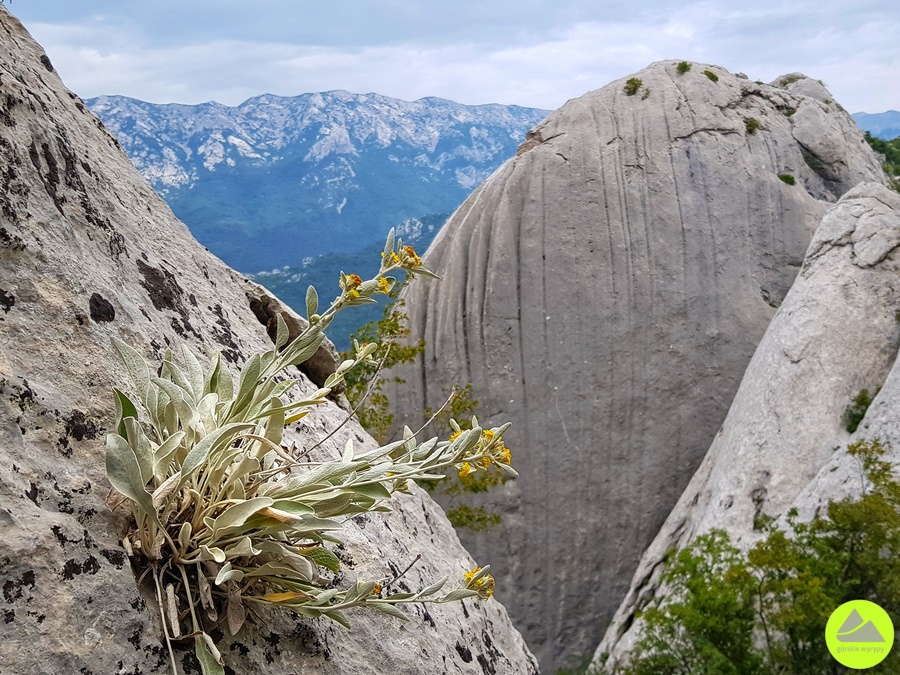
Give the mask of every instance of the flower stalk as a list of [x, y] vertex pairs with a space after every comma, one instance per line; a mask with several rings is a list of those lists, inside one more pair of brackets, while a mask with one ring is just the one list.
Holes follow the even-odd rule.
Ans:
[[341, 562], [327, 546], [350, 518], [362, 513], [386, 511], [392, 495], [410, 491], [409, 481], [441, 479], [446, 469], [476, 471], [494, 466], [515, 477], [501, 436], [509, 425], [484, 430], [473, 417], [471, 430], [456, 429], [449, 440], [421, 440], [407, 427], [400, 440], [360, 453], [349, 439], [339, 460], [311, 461], [283, 440], [285, 426], [298, 420], [314, 406], [321, 405], [354, 367], [372, 361], [377, 344], [354, 345], [354, 351], [310, 398], [291, 400], [290, 393], [298, 383], [287, 370], [315, 354], [333, 317], [344, 308], [374, 302], [373, 295], [389, 293], [396, 282], [391, 272], [434, 277], [411, 247], [395, 241], [393, 230], [388, 236], [379, 273], [370, 280], [342, 272], [339, 282], [341, 294], [320, 313], [317, 292], [310, 286], [305, 300], [309, 327], [291, 342], [282, 316], [278, 317], [274, 349], [250, 358], [237, 378], [216, 352], [205, 363], [185, 347], [177, 356], [167, 350], [158, 375], [131, 346], [112, 340], [131, 378], [130, 395], [114, 389], [117, 410], [115, 432], [107, 436], [107, 474], [114, 489], [131, 505], [135, 523], [122, 544], [138, 564], [154, 575], [166, 643], [180, 635], [194, 637], [196, 654], [205, 675], [224, 674], [224, 659], [207, 631], [222, 622], [232, 635], [242, 628], [248, 605], [279, 606], [309, 618], [323, 616], [350, 627], [343, 610], [365, 608], [405, 618], [398, 606], [415, 602], [450, 602], [472, 597], [490, 598], [495, 585], [485, 566], [451, 584], [449, 575], [415, 593], [382, 593], [389, 579], [356, 582], [348, 588], [333, 588], [331, 575], [340, 572]]

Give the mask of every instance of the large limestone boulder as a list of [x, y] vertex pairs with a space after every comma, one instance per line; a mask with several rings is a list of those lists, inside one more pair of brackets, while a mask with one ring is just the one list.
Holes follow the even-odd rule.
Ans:
[[628, 96], [625, 78], [567, 103], [529, 133], [518, 154], [475, 191], [441, 231], [424, 259], [443, 279], [409, 290], [412, 336], [427, 340], [427, 357], [397, 372], [408, 384], [388, 393], [402, 414], [440, 406], [452, 385], [472, 382], [480, 419], [514, 421], [507, 436], [520, 477], [479, 502], [502, 515], [504, 524], [483, 534], [464, 534], [465, 544], [482, 557], [509, 556], [510, 564], [500, 574], [508, 591], [500, 593], [545, 670], [574, 665], [594, 649], [629, 583], [639, 559], [692, 476], [721, 423], [756, 346], [798, 270], [815, 227], [830, 204], [861, 180], [883, 180], [882, 171], [852, 119], [835, 104], [730, 74], [721, 68], [699, 64], [679, 75], [676, 62], [660, 62], [636, 74], [641, 86]]
[[898, 462], [900, 385], [896, 356], [900, 342], [900, 299], [897, 294], [897, 281], [900, 276], [900, 196], [877, 183], [865, 183], [848, 192], [825, 216], [810, 245], [802, 270], [756, 350], [725, 420], [700, 467], [640, 563], [629, 591], [597, 651], [597, 663], [608, 653], [610, 666], [621, 661], [639, 637], [641, 624], [634, 614], [666, 594], [658, 582], [667, 553], [715, 527], [726, 530], [735, 544], [746, 549], [760, 538], [760, 516], [781, 517], [793, 506], [807, 520], [830, 501], [857, 494], [861, 487], [859, 464], [845, 452], [854, 439], [846, 429], [844, 410], [863, 388], [880, 391], [855, 438], [880, 438], [893, 446], [891, 459]]
[[[125, 510], [110, 511], [104, 502], [110, 488], [104, 473], [104, 434], [113, 422], [111, 387], [123, 384], [123, 373], [109, 341], [118, 336], [150, 358], [180, 344], [221, 349], [232, 365], [271, 345], [263, 323], [277, 302], [203, 249], [140, 177], [116, 143], [75, 94], [64, 88], [46, 55], [13, 17], [0, 7], [0, 145], [3, 161], [0, 183], [0, 559], [0, 672], [19, 675], [75, 673], [166, 673], [168, 668], [156, 606], [140, 593], [120, 540], [129, 525]], [[499, 602], [467, 602], [411, 611], [409, 623], [355, 611], [351, 632], [327, 622], [297, 618], [284, 612], [268, 612], [221, 646], [233, 673], [319, 673], [534, 673], [537, 666]], [[356, 518], [347, 525], [345, 545], [337, 552], [344, 561], [344, 581], [392, 576], [423, 555], [401, 581], [413, 586], [446, 573], [461, 573], [474, 564], [436, 504], [418, 489], [410, 496], [395, 500], [393, 513]], [[288, 438], [306, 446], [326, 435], [345, 415], [335, 404], [317, 409]], [[365, 446], [374, 442], [353, 422], [323, 446], [331, 453], [351, 436]], [[197, 672], [189, 643], [176, 654], [186, 672]], [[313, 378], [326, 374], [328, 354], [320, 354]], [[306, 394], [317, 386], [304, 379]]]

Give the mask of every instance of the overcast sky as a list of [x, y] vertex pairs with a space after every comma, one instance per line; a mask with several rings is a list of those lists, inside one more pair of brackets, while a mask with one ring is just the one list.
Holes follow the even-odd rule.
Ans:
[[261, 92], [288, 96], [340, 88], [359, 93], [375, 92], [409, 100], [433, 95], [469, 104], [502, 103], [554, 109], [566, 101], [659, 60], [676, 58], [713, 64], [768, 82], [783, 73], [799, 71], [825, 82], [837, 100], [852, 112], [900, 109], [900, 12], [896, 0], [778, 0], [682, 2], [646, 0], [642, 3], [594, 0], [243, 0], [6, 0], [7, 6], [44, 47], [68, 86], [84, 98], [105, 94], [120, 94], [154, 102], [196, 103], [213, 100], [232, 106]]

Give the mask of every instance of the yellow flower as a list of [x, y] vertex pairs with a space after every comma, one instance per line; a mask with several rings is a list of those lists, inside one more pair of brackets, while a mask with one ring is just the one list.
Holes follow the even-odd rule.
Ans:
[[464, 462], [459, 470], [458, 474], [460, 478], [464, 478], [468, 475], [473, 472], [473, 468], [469, 462]]
[[485, 446], [492, 442], [495, 434], [492, 430], [484, 430], [482, 433], [482, 441]]
[[491, 463], [491, 461], [490, 457], [486, 456], [481, 459], [481, 464], [484, 469], [488, 469]]
[[449, 438], [449, 441], [452, 442], [462, 434], [462, 430], [460, 430], [452, 433]]
[[386, 278], [382, 277], [378, 277], [378, 283], [377, 292], [385, 294], [389, 293], [390, 289], [390, 284]]
[[501, 456], [500, 461], [505, 464], [510, 465], [511, 463], [511, 453], [509, 449], [504, 446], [501, 446]]
[[481, 598], [488, 599], [493, 595], [495, 584], [494, 577], [490, 574], [486, 574], [476, 580], [472, 581], [476, 574], [481, 571], [482, 567], [478, 567], [464, 574], [467, 589], [474, 590], [478, 593]]
[[362, 278], [356, 274], [345, 275], [342, 273], [340, 280], [340, 286], [342, 290], [348, 293], [351, 297], [355, 298], [359, 297], [359, 293], [355, 290], [363, 284]]
[[376, 583], [372, 590], [372, 595], [379, 595], [381, 592], [382, 588], [380, 584]]
[[411, 259], [411, 267], [417, 267], [421, 265], [421, 261], [419, 257], [416, 253], [413, 247], [408, 245], [403, 247], [404, 252], [409, 259]]

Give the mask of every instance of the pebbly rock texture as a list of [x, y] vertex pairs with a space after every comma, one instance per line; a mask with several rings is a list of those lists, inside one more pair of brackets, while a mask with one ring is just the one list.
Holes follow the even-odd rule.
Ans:
[[[610, 666], [621, 661], [633, 647], [641, 623], [634, 614], [666, 593], [658, 584], [666, 554], [715, 527], [726, 530], [735, 544], [746, 549], [760, 538], [759, 517], [782, 517], [793, 505], [808, 520], [827, 502], [857, 493], [861, 487], [858, 463], [846, 453], [847, 445], [857, 438], [879, 438], [900, 448], [897, 409], [900, 393], [896, 360], [900, 337], [900, 298], [896, 292], [900, 273], [900, 196], [879, 184], [865, 183], [848, 192], [825, 216], [810, 245], [800, 273], [753, 356], [725, 420], [696, 474], [642, 559], [627, 596], [597, 651], [596, 662], [607, 652]], [[862, 388], [872, 391], [882, 389], [853, 438], [846, 430], [844, 411]]]
[[[110, 511], [104, 502], [110, 488], [104, 473], [104, 435], [114, 419], [111, 387], [127, 383], [109, 340], [116, 335], [151, 358], [178, 344], [220, 349], [233, 365], [271, 344], [251, 301], [270, 308], [278, 304], [202, 248], [134, 169], [96, 117], [60, 81], [49, 60], [16, 19], [0, 8], [0, 150], [4, 159], [0, 179], [0, 553], [0, 672], [21, 675], [68, 673], [144, 674], [169, 672], [155, 604], [141, 594], [119, 539], [130, 525], [125, 510]], [[353, 630], [270, 611], [232, 640], [219, 643], [233, 673], [502, 673], [536, 673], [536, 664], [499, 602], [470, 602], [411, 611], [409, 623], [354, 611]], [[358, 517], [347, 525], [345, 544], [338, 548], [346, 579], [392, 577], [421, 553], [423, 558], [400, 582], [412, 587], [443, 573], [460, 574], [474, 565], [436, 504], [418, 489], [395, 502], [392, 514]], [[332, 404], [315, 410], [288, 438], [308, 446], [342, 421], [344, 412]], [[352, 422], [324, 446], [331, 453], [351, 436], [366, 446], [374, 443]], [[199, 672], [189, 647], [176, 652], [185, 672]], [[304, 379], [306, 394], [316, 385]]]
[[679, 75], [676, 62], [660, 62], [636, 74], [641, 86], [629, 96], [624, 78], [566, 104], [529, 133], [518, 154], [474, 192], [438, 235], [424, 261], [444, 279], [408, 291], [412, 334], [427, 340], [427, 357], [397, 372], [408, 384], [387, 392], [402, 415], [440, 405], [452, 385], [471, 382], [482, 422], [513, 421], [507, 437], [520, 478], [478, 500], [503, 516], [503, 526], [462, 538], [477, 556], [510, 558], [498, 591], [546, 672], [576, 664], [594, 649], [629, 583], [641, 555], [690, 480], [721, 423], [757, 343], [797, 273], [813, 231], [831, 202], [863, 180], [884, 181], [879, 164], [850, 117], [835, 104], [731, 75], [721, 68], [699, 64]]

